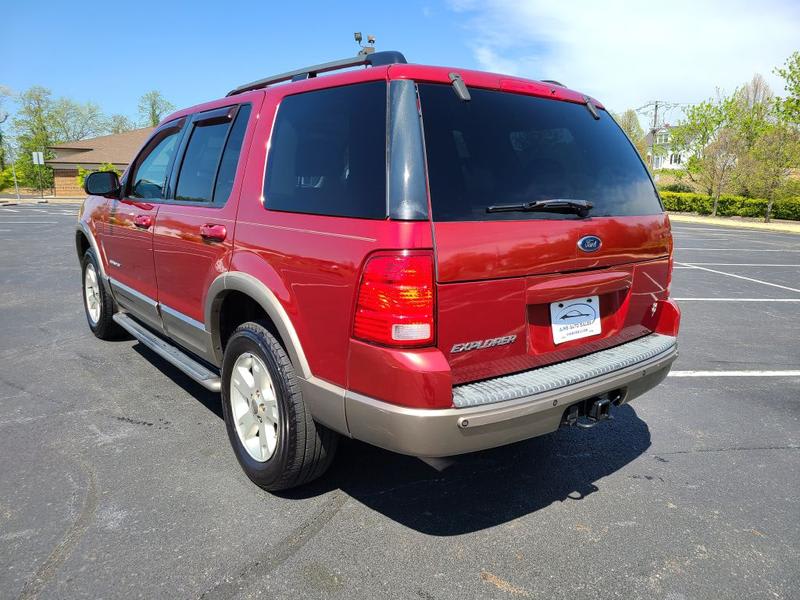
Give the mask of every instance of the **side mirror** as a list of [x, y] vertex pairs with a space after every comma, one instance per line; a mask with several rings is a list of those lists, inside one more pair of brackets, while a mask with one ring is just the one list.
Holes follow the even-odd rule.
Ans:
[[118, 196], [120, 191], [120, 182], [116, 172], [94, 172], [85, 177], [84, 188], [87, 194], [92, 195], [111, 197]]

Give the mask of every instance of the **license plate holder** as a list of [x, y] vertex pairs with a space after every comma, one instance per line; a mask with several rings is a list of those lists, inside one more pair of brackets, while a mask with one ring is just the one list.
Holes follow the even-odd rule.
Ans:
[[559, 344], [596, 335], [601, 333], [601, 325], [599, 301], [599, 296], [582, 297], [550, 303], [551, 326], [554, 344]]

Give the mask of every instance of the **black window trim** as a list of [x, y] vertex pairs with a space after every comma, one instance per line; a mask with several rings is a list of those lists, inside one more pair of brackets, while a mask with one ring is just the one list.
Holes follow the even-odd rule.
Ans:
[[[141, 149], [132, 162], [122, 186], [124, 198], [146, 201], [149, 203], [162, 203], [169, 194], [169, 183], [176, 158], [186, 130], [187, 116], [182, 116], [165, 123], [154, 132]], [[154, 146], [161, 142], [168, 135], [173, 133], [173, 130], [177, 130], [178, 138], [178, 145], [167, 167], [167, 175], [164, 186], [162, 188], [162, 198], [154, 199], [144, 199], [135, 197], [131, 195], [135, 175], [140, 164], [152, 150]]]

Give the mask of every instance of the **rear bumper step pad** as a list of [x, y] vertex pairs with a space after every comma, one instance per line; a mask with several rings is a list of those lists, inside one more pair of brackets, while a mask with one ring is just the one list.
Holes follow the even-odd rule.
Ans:
[[551, 391], [584, 382], [642, 362], [673, 350], [677, 343], [677, 338], [658, 334], [652, 334], [625, 344], [553, 365], [538, 368], [515, 374], [469, 384], [460, 385], [453, 388], [453, 401], [455, 406], [460, 408], [480, 406], [517, 399]]

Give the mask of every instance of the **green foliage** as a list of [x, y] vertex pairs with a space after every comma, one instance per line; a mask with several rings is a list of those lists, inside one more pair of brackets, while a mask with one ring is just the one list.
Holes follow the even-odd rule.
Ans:
[[127, 116], [119, 114], [114, 114], [109, 117], [107, 121], [107, 128], [109, 133], [116, 134], [132, 130], [136, 128], [136, 124], [130, 119]]
[[52, 115], [54, 103], [49, 90], [40, 86], [34, 86], [17, 96], [18, 110], [12, 122], [12, 130], [15, 134], [18, 151], [15, 164], [20, 185], [26, 187], [39, 187], [40, 182], [43, 188], [52, 187], [52, 170], [47, 167], [41, 167], [33, 164], [31, 153], [35, 151], [45, 151], [45, 159], [53, 156], [47, 152], [46, 148], [56, 143], [53, 132], [55, 128], [53, 124]]
[[[735, 216], [755, 218], [765, 218], [769, 204], [769, 200], [760, 198], [748, 198], [740, 196], [726, 195], [721, 195], [718, 201], [717, 214], [721, 216]], [[713, 200], [710, 196], [702, 194], [662, 191], [660, 194], [666, 210], [676, 212], [691, 212], [703, 215], [711, 215], [713, 208]], [[800, 220], [800, 196], [782, 198], [775, 200], [772, 210], [772, 216], [779, 219]]]
[[676, 192], [689, 193], [693, 191], [692, 187], [686, 183], [678, 182], [667, 184], [659, 186], [659, 190], [663, 192]]
[[121, 172], [112, 164], [108, 163], [102, 163], [97, 170], [88, 170], [81, 167], [78, 168], [78, 174], [76, 178], [76, 181], [79, 187], [83, 188], [86, 177], [90, 174], [94, 172], [115, 172], [117, 176], [121, 176]]
[[13, 187], [13, 175], [11, 166], [8, 166], [0, 172], [0, 191]]
[[775, 73], [784, 79], [785, 85], [786, 97], [779, 100], [778, 105], [778, 109], [785, 120], [796, 125], [800, 125], [800, 52], [795, 51], [787, 60], [782, 68], [775, 69]]
[[138, 109], [142, 126], [146, 127], [149, 126], [153, 127], [157, 126], [163, 117], [174, 110], [175, 106], [171, 103], [157, 90], [153, 90], [144, 94], [139, 100]]
[[620, 115], [614, 114], [614, 119], [624, 131], [639, 153], [642, 158], [646, 163], [647, 148], [644, 131], [640, 124], [638, 116], [634, 109], [629, 109]]

